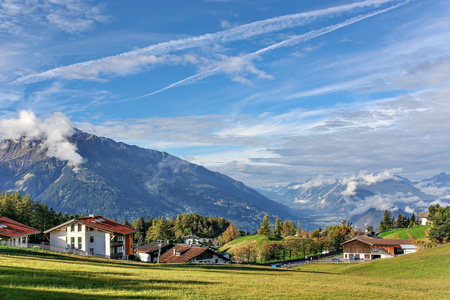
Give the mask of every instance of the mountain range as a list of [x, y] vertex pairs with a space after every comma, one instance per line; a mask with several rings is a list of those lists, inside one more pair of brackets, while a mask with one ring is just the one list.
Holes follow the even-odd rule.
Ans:
[[[431, 203], [448, 204], [450, 199], [450, 175], [443, 173], [428, 179], [416, 182], [390, 174], [364, 174], [356, 177], [334, 180], [319, 177], [305, 182], [253, 189], [227, 176], [163, 152], [137, 147], [77, 130], [64, 141], [57, 139], [57, 143], [29, 138], [0, 140], [0, 191], [17, 191], [21, 193], [29, 193], [33, 200], [42, 201], [57, 211], [82, 214], [96, 214], [122, 221], [142, 217], [174, 217], [180, 213], [197, 213], [207, 216], [223, 217], [234, 222], [242, 230], [256, 231], [266, 213], [270, 214], [273, 222], [277, 215], [283, 220], [300, 221], [302, 227], [310, 230], [340, 222], [344, 219], [351, 221], [358, 228], [364, 228], [370, 225], [377, 227], [385, 209], [408, 215], [414, 212], [425, 211]], [[74, 163], [69, 157], [76, 158]]]
[[426, 211], [431, 204], [439, 203], [445, 206], [450, 204], [450, 174], [442, 173], [431, 178], [414, 182], [400, 176], [385, 174], [363, 174], [359, 176], [337, 180], [320, 177], [300, 183], [296, 182], [283, 186], [277, 185], [272, 188], [268, 186], [257, 190], [268, 197], [297, 210], [309, 210], [317, 223], [332, 224], [345, 219], [351, 221], [356, 228], [365, 228], [370, 225], [376, 229], [379, 224], [385, 210], [390, 210], [395, 218], [399, 212], [409, 217], [414, 212]]
[[30, 194], [33, 200], [42, 201], [57, 211], [72, 213], [87, 214], [91, 213], [121, 220], [131, 220], [141, 217], [173, 217], [180, 213], [198, 213], [202, 215], [221, 217], [234, 221], [239, 228], [253, 231], [257, 229], [266, 212], [273, 216], [296, 220], [297, 214], [293, 209], [269, 199], [243, 184], [217, 172], [213, 172], [201, 166], [193, 164], [164, 152], [145, 149], [129, 145], [76, 130], [69, 140], [71, 144], [76, 146], [77, 152], [83, 159], [83, 163], [75, 166], [68, 161], [51, 157], [45, 143], [39, 140], [22, 139], [18, 140], [2, 140], [0, 146], [0, 191], [17, 191]]

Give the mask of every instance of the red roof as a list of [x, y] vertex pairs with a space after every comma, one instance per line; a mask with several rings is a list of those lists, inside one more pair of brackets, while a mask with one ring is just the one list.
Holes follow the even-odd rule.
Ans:
[[[184, 245], [176, 245], [163, 254], [162, 254], [160, 258], [160, 262], [165, 263], [186, 263], [192, 259], [196, 257], [206, 251], [212, 251], [207, 248], [201, 247], [191, 247]], [[174, 255], [174, 251], [180, 253], [180, 255]]]
[[374, 238], [366, 236], [359, 236], [354, 238], [343, 243], [341, 244], [346, 244], [357, 240], [373, 246], [377, 245], [388, 246], [410, 245], [414, 244], [413, 240], [403, 239], [390, 239]]
[[76, 218], [52, 228], [43, 233], [48, 233], [57, 229], [61, 227], [66, 226], [73, 223], [81, 223], [86, 225], [90, 227], [96, 228], [101, 230], [117, 234], [126, 235], [136, 232], [135, 228], [130, 227], [109, 219], [101, 216], [90, 216], [88, 217]]
[[0, 236], [6, 237], [9, 238], [29, 235], [36, 234], [40, 233], [40, 231], [31, 227], [27, 226], [23, 224], [2, 216], [0, 216]]

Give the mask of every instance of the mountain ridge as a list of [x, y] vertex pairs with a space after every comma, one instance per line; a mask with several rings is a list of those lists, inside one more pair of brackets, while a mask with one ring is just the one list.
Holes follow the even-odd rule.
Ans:
[[297, 215], [289, 208], [262, 195], [227, 176], [188, 162], [165, 152], [142, 148], [76, 130], [68, 140], [77, 147], [77, 153], [83, 157], [83, 164], [74, 167], [69, 162], [46, 156], [45, 147], [38, 140], [3, 140], [0, 147], [0, 189], [28, 193], [36, 200], [46, 203], [56, 210], [71, 213], [90, 213], [101, 214], [121, 220], [148, 216], [155, 217], [161, 216], [172, 217], [179, 213], [199, 213], [204, 215], [224, 217], [235, 222], [242, 230], [256, 230], [266, 212], [273, 216], [296, 219]]

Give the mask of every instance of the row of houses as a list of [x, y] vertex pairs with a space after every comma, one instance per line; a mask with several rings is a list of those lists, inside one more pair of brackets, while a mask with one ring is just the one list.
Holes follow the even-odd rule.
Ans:
[[158, 244], [157, 242], [152, 242], [136, 249], [135, 254], [141, 261], [148, 262], [156, 262], [159, 254], [160, 256], [159, 261], [163, 263], [230, 263], [231, 261], [229, 255], [216, 252], [207, 247], [197, 246], [193, 246], [188, 240], [186, 244], [180, 244], [176, 245], [167, 243]]
[[[207, 247], [193, 246], [200, 243], [201, 239], [195, 236], [186, 236], [184, 245], [176, 245], [165, 243], [161, 244], [161, 252], [159, 252], [159, 245], [155, 241], [135, 250], [133, 244], [133, 235], [137, 231], [133, 228], [122, 224], [101, 216], [88, 215], [88, 217], [84, 217], [73, 219], [45, 231], [43, 233], [48, 242], [50, 249], [58, 251], [76, 250], [76, 253], [83, 253], [117, 259], [124, 259], [135, 253], [141, 261], [152, 262], [156, 260], [156, 253], [161, 253], [160, 262], [169, 263], [229, 263], [230, 259], [224, 255], [217, 253]], [[30, 235], [42, 233], [40, 231], [5, 217], [0, 217], [0, 244], [10, 246], [16, 246], [27, 247]]]

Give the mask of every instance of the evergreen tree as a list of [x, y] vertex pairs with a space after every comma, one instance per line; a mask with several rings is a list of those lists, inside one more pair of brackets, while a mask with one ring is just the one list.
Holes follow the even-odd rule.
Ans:
[[268, 237], [271, 232], [270, 227], [270, 222], [269, 215], [266, 213], [261, 224], [261, 226], [259, 230], [258, 231], [258, 235], [263, 235], [267, 237]]
[[281, 225], [281, 221], [279, 217], [277, 216], [275, 224], [275, 228], [274, 233], [276, 236], [281, 236], [281, 232], [282, 230]]

